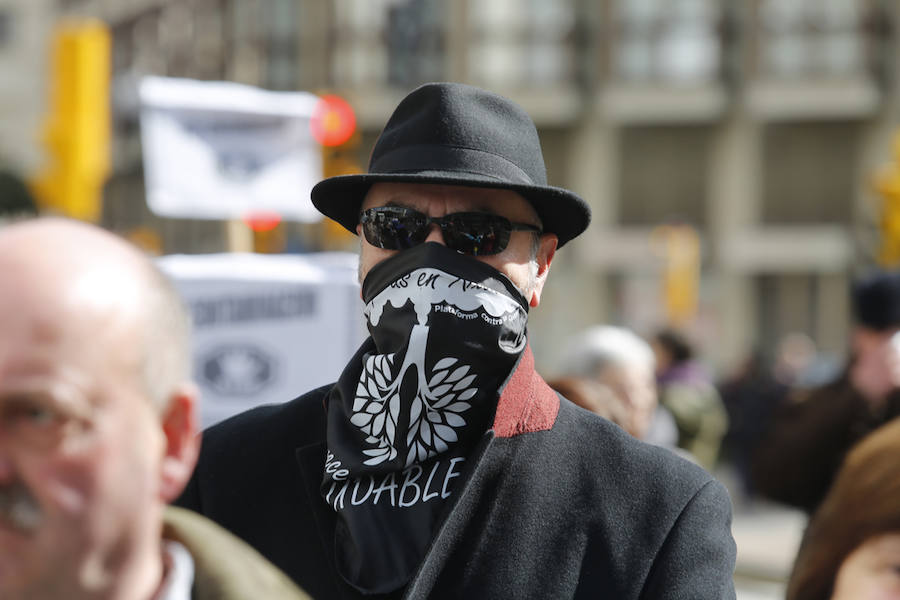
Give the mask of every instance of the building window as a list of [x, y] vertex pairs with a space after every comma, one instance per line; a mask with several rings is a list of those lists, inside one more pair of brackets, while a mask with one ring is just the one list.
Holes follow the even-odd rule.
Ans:
[[575, 6], [571, 0], [493, 0], [489, 2], [469, 2], [469, 30], [470, 36], [468, 64], [470, 78], [477, 84], [503, 88], [532, 88], [573, 83], [576, 72], [574, 56]]
[[867, 31], [866, 23], [876, 17], [872, 3], [866, 0], [759, 0], [757, 9], [758, 35], [757, 69], [764, 77], [788, 80], [795, 77], [837, 79], [855, 78], [871, 69], [875, 32]]
[[297, 3], [292, 0], [274, 0], [267, 5], [269, 12], [268, 19], [270, 26], [270, 32], [267, 44], [267, 56], [268, 60], [267, 71], [267, 88], [278, 90], [293, 90], [297, 88], [299, 71], [298, 58], [298, 35], [299, 19]]
[[193, 77], [208, 80], [222, 79], [225, 75], [225, 59], [226, 55], [225, 38], [226, 7], [223, 0], [205, 0], [195, 3], [194, 12], [195, 16], [194, 21], [195, 37], [192, 45], [193, 61]]
[[445, 13], [449, 4], [438, 0], [334, 0], [335, 25], [331, 38], [334, 81], [337, 86], [358, 87], [378, 87], [390, 85], [405, 89], [427, 81], [445, 79]]
[[722, 9], [720, 0], [619, 0], [613, 4], [612, 74], [614, 78], [627, 83], [642, 83], [699, 84], [708, 83], [718, 78], [722, 67], [722, 43], [719, 31], [722, 18]]
[[443, 79], [445, 54], [444, 47], [444, 31], [442, 27], [444, 6], [441, 0], [411, 0], [397, 3], [389, 7], [386, 26], [388, 66], [388, 83], [401, 88], [410, 88], [425, 82]]
[[764, 129], [763, 150], [763, 179], [761, 220], [768, 224], [814, 224], [819, 223], [850, 224], [852, 217], [854, 192], [856, 184], [857, 161], [860, 125], [852, 122], [822, 122], [818, 123], [786, 123], [769, 125]]
[[635, 126], [622, 128], [619, 219], [622, 225], [650, 226], [668, 222], [678, 222], [702, 227], [706, 221], [707, 178], [709, 146], [712, 130], [707, 126], [684, 126]]
[[11, 42], [13, 25], [12, 18], [10, 11], [0, 10], [0, 48], [2, 48]]

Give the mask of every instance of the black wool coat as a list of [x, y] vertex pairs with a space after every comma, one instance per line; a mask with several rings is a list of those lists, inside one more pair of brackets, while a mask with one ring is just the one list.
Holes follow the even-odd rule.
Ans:
[[[669, 599], [694, 600], [734, 598], [733, 573], [736, 551], [730, 531], [731, 505], [725, 488], [705, 471], [666, 450], [635, 440], [610, 422], [584, 410], [555, 394], [534, 370], [532, 353], [527, 349], [500, 395], [495, 421], [469, 457], [428, 553], [405, 590], [404, 598], [550, 598]], [[256, 408], [205, 431], [198, 467], [179, 504], [204, 514], [247, 541], [315, 598], [362, 598], [336, 572], [334, 560], [334, 512], [319, 494], [325, 459], [325, 404], [331, 386], [321, 387], [285, 404]]]

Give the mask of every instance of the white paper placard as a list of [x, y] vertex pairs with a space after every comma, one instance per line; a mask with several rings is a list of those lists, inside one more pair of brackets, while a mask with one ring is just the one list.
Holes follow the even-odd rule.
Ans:
[[322, 253], [299, 255], [216, 254], [212, 255], [172, 255], [158, 259], [158, 264], [173, 280], [190, 308], [194, 323], [193, 343], [194, 377], [201, 389], [201, 419], [204, 427], [257, 405], [284, 402], [319, 386], [335, 381], [366, 335], [357, 279], [357, 255], [350, 253]]
[[322, 177], [321, 147], [311, 134], [309, 125], [318, 97], [305, 92], [273, 92], [230, 82], [211, 82], [145, 76], [139, 86], [141, 109], [141, 134], [147, 204], [156, 215], [180, 218], [234, 219], [256, 214], [275, 213], [288, 220], [314, 222], [323, 218], [310, 202], [310, 190]]

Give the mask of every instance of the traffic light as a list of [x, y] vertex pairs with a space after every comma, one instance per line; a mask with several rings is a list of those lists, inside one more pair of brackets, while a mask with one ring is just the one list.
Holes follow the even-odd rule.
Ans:
[[357, 154], [360, 142], [360, 135], [357, 129], [355, 113], [347, 101], [335, 94], [326, 94], [321, 96], [310, 123], [311, 134], [322, 146], [323, 177], [361, 173], [362, 169], [358, 161]]
[[276, 213], [267, 213], [263, 212], [245, 216], [242, 220], [252, 232], [253, 251], [257, 253], [276, 254], [284, 252], [286, 241], [286, 237], [281, 216]]
[[893, 161], [883, 167], [875, 176], [874, 187], [881, 197], [881, 202], [879, 218], [880, 234], [878, 261], [883, 267], [895, 267], [900, 266], [900, 131], [894, 137], [892, 144], [893, 156]]
[[[311, 130], [314, 137], [322, 146], [323, 178], [341, 175], [363, 173], [358, 156], [361, 137], [357, 127], [355, 114], [350, 104], [338, 95], [326, 94], [321, 96], [311, 121]], [[345, 248], [352, 240], [353, 236], [341, 226], [333, 221], [325, 220], [322, 232], [324, 246], [328, 249]]]
[[98, 221], [101, 211], [102, 188], [110, 169], [110, 109], [109, 90], [111, 50], [110, 35], [107, 26], [95, 19], [61, 23], [54, 32], [51, 56], [51, 80], [49, 86], [49, 111], [43, 127], [42, 139], [48, 155], [47, 164], [31, 182], [34, 193], [43, 208], [71, 217], [88, 221]]

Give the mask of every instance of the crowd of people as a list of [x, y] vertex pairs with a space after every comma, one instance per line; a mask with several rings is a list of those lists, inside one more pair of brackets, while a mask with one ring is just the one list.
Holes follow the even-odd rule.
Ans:
[[735, 550], [729, 493], [714, 475], [723, 455], [737, 467], [746, 492], [809, 510], [811, 520], [788, 585], [788, 600], [898, 597], [900, 593], [900, 343], [900, 273], [878, 273], [853, 288], [855, 324], [847, 367], [836, 381], [808, 387], [775, 374], [755, 355], [736, 376], [717, 386], [684, 332], [664, 328], [645, 337], [624, 327], [605, 325], [587, 328], [558, 351], [565, 369], [548, 382], [536, 371], [527, 329], [529, 311], [539, 308], [555, 253], [589, 227], [591, 210], [576, 193], [548, 185], [540, 143], [531, 117], [509, 99], [468, 85], [441, 83], [417, 87], [399, 103], [375, 144], [367, 173], [323, 179], [311, 192], [316, 209], [360, 237], [360, 285], [369, 336], [334, 382], [281, 404], [255, 408], [197, 434], [197, 390], [190, 382], [189, 322], [180, 298], [150, 260], [125, 242], [93, 226], [52, 218], [27, 219], [0, 228], [0, 598], [175, 600], [190, 598], [615, 598], [734, 599]]

